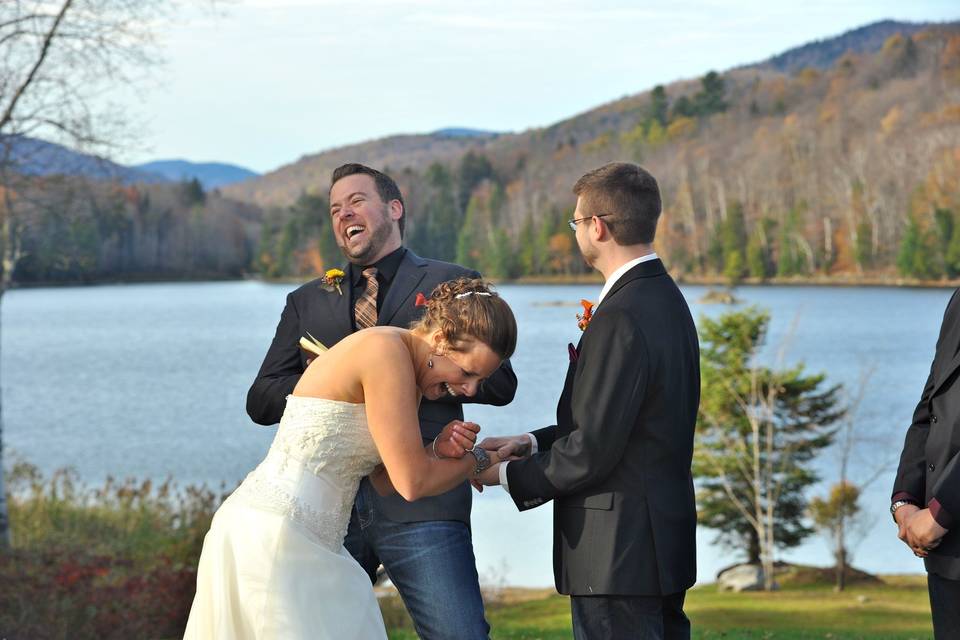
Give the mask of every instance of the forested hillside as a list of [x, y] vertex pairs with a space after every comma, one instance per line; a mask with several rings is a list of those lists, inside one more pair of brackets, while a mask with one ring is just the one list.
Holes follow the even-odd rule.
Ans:
[[[807, 68], [786, 75], [767, 67], [742, 68], [670, 85], [616, 101], [543, 129], [467, 142], [459, 156], [449, 143], [434, 156], [421, 147], [407, 161], [394, 150], [400, 139], [386, 140], [381, 162], [375, 143], [368, 143], [357, 156], [343, 150], [321, 155], [331, 166], [351, 158], [389, 169], [408, 197], [408, 244], [425, 254], [465, 262], [497, 277], [576, 273], [585, 270], [564, 222], [575, 204], [570, 188], [582, 172], [612, 160], [639, 161], [660, 179], [665, 206], [657, 248], [679, 274], [724, 276], [729, 279], [844, 275], [936, 279], [960, 274], [960, 27], [933, 26], [909, 36], [894, 33], [875, 54], [843, 54], [826, 70]], [[294, 209], [268, 211], [260, 264], [280, 274], [339, 259], [298, 221], [307, 196]], [[286, 169], [273, 173], [272, 180], [285, 182], [283, 193], [311, 194], [313, 209], [323, 211], [329, 178], [321, 174], [300, 183]], [[262, 188], [265, 201], [282, 202], [261, 179], [244, 188]], [[322, 235], [323, 220], [310, 224]]]
[[[902, 277], [931, 281], [960, 277], [960, 25], [900, 25], [884, 22], [796, 49], [761, 63], [657, 87], [611, 102], [553, 125], [514, 134], [444, 131], [433, 134], [396, 136], [315, 154], [252, 180], [205, 192], [199, 183], [120, 185], [62, 176], [28, 176], [10, 202], [27, 203], [30, 213], [17, 231], [22, 255], [13, 274], [20, 283], [168, 277], [233, 277], [252, 272], [271, 277], [307, 277], [342, 260], [329, 231], [327, 194], [331, 169], [347, 161], [362, 162], [385, 170], [397, 179], [408, 203], [407, 244], [423, 255], [462, 262], [497, 278], [576, 275], [586, 272], [566, 223], [576, 202], [570, 188], [583, 172], [615, 159], [640, 162], [659, 179], [665, 202], [656, 248], [677, 276], [742, 280], [829, 278], [887, 280]], [[863, 53], [839, 53], [839, 41]]]

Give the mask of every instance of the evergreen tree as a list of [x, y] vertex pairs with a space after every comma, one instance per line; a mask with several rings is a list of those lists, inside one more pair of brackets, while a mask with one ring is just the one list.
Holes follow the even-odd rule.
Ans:
[[856, 243], [854, 249], [854, 256], [855, 260], [860, 267], [864, 269], [872, 268], [874, 259], [873, 253], [872, 232], [872, 224], [868, 221], [864, 221], [857, 225], [857, 234]]
[[937, 279], [943, 274], [944, 263], [938, 251], [940, 243], [934, 232], [929, 230], [925, 231], [920, 226], [914, 215], [908, 217], [907, 228], [902, 239], [896, 261], [898, 269], [902, 275], [920, 279]]
[[725, 83], [722, 77], [716, 71], [709, 71], [701, 80], [701, 90], [694, 96], [693, 105], [694, 114], [704, 117], [717, 113], [726, 111], [728, 105], [724, 99], [725, 93]]
[[425, 212], [427, 220], [426, 254], [436, 259], [451, 262], [455, 260], [457, 248], [457, 238], [460, 227], [460, 214], [454, 193], [453, 178], [445, 166], [439, 163], [433, 163], [427, 170], [426, 177], [432, 192], [425, 206]]
[[550, 252], [550, 239], [554, 233], [556, 213], [556, 207], [551, 207], [541, 218], [537, 227], [535, 239], [535, 248], [534, 252], [535, 260], [535, 268], [534, 273], [541, 275], [551, 273], [549, 258]]
[[936, 208], [934, 214], [934, 219], [937, 232], [937, 238], [939, 245], [940, 252], [945, 256], [954, 233], [954, 218], [952, 212], [948, 209], [940, 208]]
[[799, 230], [800, 211], [797, 206], [788, 212], [778, 235], [778, 245], [777, 276], [786, 277], [803, 274], [807, 271], [798, 236]]
[[475, 196], [470, 199], [463, 225], [458, 234], [457, 241], [456, 262], [466, 267], [477, 270], [482, 270], [481, 259], [481, 250], [479, 242], [483, 235], [480, 223], [482, 205], [479, 198]]
[[748, 242], [747, 249], [747, 270], [751, 277], [764, 280], [774, 274], [775, 270], [768, 242], [774, 223], [771, 219], [765, 218], [758, 222]]
[[504, 229], [496, 228], [489, 234], [487, 247], [484, 256], [484, 274], [490, 278], [502, 279], [516, 277], [516, 257], [508, 235]]
[[952, 278], [960, 276], [960, 225], [955, 223], [953, 226], [950, 241], [945, 252], [945, 269], [948, 275]]
[[742, 280], [746, 272], [746, 263], [743, 252], [739, 248], [725, 253], [724, 258], [724, 276], [731, 285], [736, 285]]
[[658, 146], [665, 142], [667, 138], [666, 129], [657, 121], [652, 121], [646, 131], [646, 143], [654, 147]]
[[668, 115], [669, 103], [667, 94], [663, 85], [656, 85], [651, 93], [650, 100], [647, 111], [647, 121], [650, 123], [657, 122], [661, 128], [666, 126], [668, 122]]
[[706, 256], [708, 268], [712, 273], [719, 274], [723, 273], [724, 263], [723, 230], [723, 225], [722, 223], [715, 226], [709, 239], [707, 249]]
[[746, 273], [747, 267], [745, 258], [747, 247], [746, 231], [743, 208], [741, 202], [733, 202], [728, 208], [726, 220], [721, 224], [721, 237], [723, 256], [723, 274], [733, 284], [739, 282]]
[[197, 178], [184, 181], [180, 183], [180, 192], [181, 202], [185, 205], [189, 206], [198, 205], [203, 205], [206, 201], [206, 194], [201, 184]]
[[517, 257], [517, 267], [518, 275], [522, 276], [534, 274], [538, 272], [538, 265], [537, 250], [535, 238], [535, 230], [532, 216], [528, 216], [525, 221], [522, 227], [518, 238]]
[[883, 47], [883, 53], [889, 64], [891, 74], [895, 76], [911, 76], [916, 72], [919, 60], [919, 50], [912, 37], [903, 35], [898, 33], [888, 38]]
[[724, 315], [717, 319], [701, 318], [700, 325], [702, 391], [693, 469], [698, 481], [699, 522], [717, 531], [717, 541], [726, 547], [743, 553], [749, 563], [772, 562], [773, 549], [798, 546], [812, 531], [804, 522], [806, 510], [805, 490], [819, 480], [812, 464], [813, 458], [833, 441], [833, 425], [844, 413], [838, 406], [839, 386], [827, 386], [825, 374], [807, 375], [802, 364], [784, 369], [774, 369], [757, 363], [758, 352], [762, 349], [770, 322], [769, 314], [753, 307]]
[[460, 211], [465, 211], [474, 189], [482, 182], [487, 179], [493, 179], [495, 175], [492, 165], [486, 156], [471, 150], [466, 153], [461, 160], [457, 172], [457, 184], [458, 204]]
[[671, 121], [676, 119], [679, 117], [692, 117], [696, 115], [696, 110], [693, 101], [687, 96], [681, 96], [674, 102], [672, 110]]

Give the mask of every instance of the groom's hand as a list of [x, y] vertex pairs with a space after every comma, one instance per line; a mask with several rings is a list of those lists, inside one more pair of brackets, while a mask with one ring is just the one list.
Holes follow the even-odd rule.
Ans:
[[496, 451], [501, 460], [514, 460], [530, 456], [531, 444], [530, 436], [523, 434], [518, 436], [489, 437], [480, 442], [479, 446], [488, 451]]
[[453, 420], [445, 427], [435, 441], [434, 446], [434, 451], [440, 458], [461, 458], [471, 449], [475, 446], [477, 435], [481, 428], [477, 423]]

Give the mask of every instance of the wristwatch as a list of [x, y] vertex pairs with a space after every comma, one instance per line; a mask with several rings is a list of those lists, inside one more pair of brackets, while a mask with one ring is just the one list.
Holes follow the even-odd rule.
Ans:
[[476, 459], [476, 465], [474, 471], [474, 475], [478, 475], [491, 466], [491, 460], [489, 455], [486, 450], [478, 446], [474, 446], [474, 448], [469, 451]]
[[916, 506], [914, 502], [907, 500], [899, 500], [892, 503], [890, 508], [890, 512], [893, 517], [895, 523], [896, 522], [895, 515], [896, 511], [901, 507], [907, 505], [914, 505]]

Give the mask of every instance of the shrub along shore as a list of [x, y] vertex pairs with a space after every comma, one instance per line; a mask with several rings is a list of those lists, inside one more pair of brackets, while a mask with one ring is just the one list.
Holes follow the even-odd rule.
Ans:
[[[170, 480], [157, 486], [148, 481], [107, 479], [99, 488], [87, 487], [69, 470], [59, 470], [47, 479], [30, 463], [14, 462], [7, 474], [13, 549], [0, 556], [0, 637], [23, 638], [181, 638], [193, 597], [199, 553], [215, 509], [230, 492], [225, 488], [179, 487]], [[931, 636], [929, 608], [924, 576], [884, 576], [878, 581], [853, 582], [843, 594], [833, 592], [831, 570], [791, 569], [777, 577], [783, 589], [777, 592], [720, 593], [714, 584], [698, 586], [689, 593], [686, 607], [694, 626], [694, 638], [763, 638], [787, 640], [813, 638], [927, 638]], [[493, 639], [570, 639], [569, 601], [548, 589], [524, 589], [486, 585], [484, 589]], [[388, 588], [380, 590], [380, 604], [392, 639], [413, 639], [417, 636], [398, 596]]]

